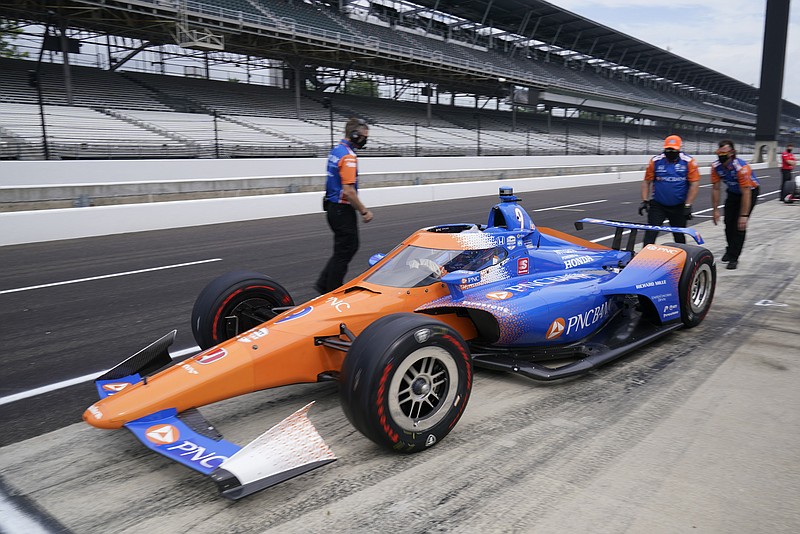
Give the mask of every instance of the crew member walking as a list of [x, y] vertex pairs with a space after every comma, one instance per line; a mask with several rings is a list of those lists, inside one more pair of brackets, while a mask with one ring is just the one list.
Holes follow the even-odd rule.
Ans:
[[781, 169], [782, 179], [780, 191], [781, 201], [785, 202], [787, 200], [783, 195], [783, 186], [785, 182], [793, 180], [793, 171], [797, 162], [796, 157], [793, 153], [793, 143], [787, 143], [785, 150], [781, 155]]
[[[700, 176], [696, 160], [681, 151], [682, 139], [676, 135], [670, 135], [665, 139], [663, 153], [655, 156], [649, 162], [641, 188], [642, 201], [638, 211], [640, 216], [647, 210], [649, 225], [660, 225], [668, 218], [670, 226], [685, 227], [688, 220], [692, 219], [692, 204], [698, 192]], [[644, 245], [654, 243], [658, 232], [654, 231], [645, 231]], [[676, 242], [685, 244], [685, 235], [681, 233], [673, 233]]]
[[366, 224], [374, 218], [372, 212], [365, 207], [358, 195], [358, 166], [356, 150], [365, 147], [369, 134], [369, 127], [363, 119], [350, 118], [345, 125], [345, 138], [330, 151], [327, 164], [326, 192], [323, 203], [329, 225], [334, 234], [333, 253], [315, 284], [315, 289], [322, 294], [334, 290], [342, 285], [350, 262], [359, 248], [359, 240], [357, 214], [361, 215]]
[[727, 269], [736, 269], [745, 239], [747, 226], [749, 219], [758, 197], [760, 184], [750, 166], [743, 160], [736, 157], [734, 142], [726, 139], [719, 142], [719, 147], [717, 151], [718, 161], [713, 162], [711, 169], [713, 221], [716, 226], [719, 219], [718, 206], [720, 198], [720, 185], [723, 181], [727, 187], [727, 195], [724, 206], [725, 211], [724, 217], [727, 246], [726, 251], [722, 258], [722, 262], [728, 262]]

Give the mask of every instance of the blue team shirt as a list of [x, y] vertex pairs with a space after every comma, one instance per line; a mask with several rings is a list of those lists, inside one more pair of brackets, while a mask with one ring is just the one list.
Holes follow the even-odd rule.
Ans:
[[760, 187], [760, 183], [751, 167], [743, 160], [739, 158], [735, 158], [730, 165], [724, 165], [717, 161], [713, 162], [711, 175], [712, 183], [719, 181], [724, 182], [729, 193], [737, 194], [741, 194], [743, 187], [750, 190]]
[[[357, 191], [358, 187], [358, 181], [357, 160], [356, 155], [349, 143], [343, 139], [338, 145], [333, 148], [329, 154], [327, 164], [326, 193], [325, 198], [328, 202], [350, 204], [342, 195], [343, 188], [343, 184], [352, 184]], [[342, 172], [343, 165], [346, 169]]]
[[696, 161], [692, 157], [681, 152], [678, 159], [675, 163], [671, 163], [663, 153], [653, 157], [649, 163], [645, 178], [653, 181], [653, 200], [665, 206], [672, 206], [685, 203], [690, 182], [699, 181], [699, 173]]

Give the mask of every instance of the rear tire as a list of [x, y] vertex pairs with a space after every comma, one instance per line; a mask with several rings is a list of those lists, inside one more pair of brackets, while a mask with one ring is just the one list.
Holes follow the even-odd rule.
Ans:
[[694, 327], [701, 323], [710, 309], [713, 299], [716, 281], [716, 267], [712, 253], [706, 248], [693, 245], [672, 243], [671, 246], [685, 250], [687, 256], [679, 282], [679, 299], [681, 310], [681, 320], [686, 327]]
[[192, 330], [194, 337], [200, 348], [204, 350], [251, 329], [276, 316], [272, 308], [294, 306], [294, 302], [288, 291], [269, 277], [253, 271], [234, 271], [222, 275], [210, 282], [201, 292], [195, 302], [192, 312]]
[[782, 182], [781, 196], [780, 199], [788, 203], [793, 203], [796, 186], [794, 179]]
[[343, 409], [353, 426], [368, 438], [385, 448], [406, 453], [419, 452], [439, 442], [451, 431], [462, 415], [469, 399], [472, 385], [472, 360], [466, 343], [453, 328], [432, 318], [411, 313], [399, 313], [382, 317], [371, 324], [356, 338], [346, 356], [341, 371], [340, 396]]

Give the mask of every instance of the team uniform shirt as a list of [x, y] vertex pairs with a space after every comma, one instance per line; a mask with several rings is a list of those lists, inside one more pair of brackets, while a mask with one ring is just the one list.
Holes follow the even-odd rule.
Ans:
[[325, 199], [330, 202], [345, 204], [350, 204], [343, 196], [343, 185], [353, 185], [357, 191], [358, 174], [357, 169], [357, 158], [355, 153], [349, 143], [343, 139], [340, 144], [333, 148], [329, 154], [327, 166], [326, 191]]
[[696, 160], [692, 157], [681, 152], [678, 159], [675, 163], [671, 163], [664, 154], [655, 155], [649, 162], [645, 175], [645, 181], [653, 181], [653, 200], [664, 206], [673, 206], [685, 203], [690, 183], [700, 181], [699, 169]]
[[743, 160], [739, 158], [734, 158], [729, 167], [726, 162], [725, 166], [718, 161], [713, 162], [711, 168], [711, 180], [712, 184], [722, 181], [726, 184], [729, 193], [742, 195], [742, 191], [748, 191], [759, 187], [760, 183], [749, 165]]
[[796, 158], [794, 154], [786, 151], [781, 154], [781, 170], [793, 170], [796, 163]]

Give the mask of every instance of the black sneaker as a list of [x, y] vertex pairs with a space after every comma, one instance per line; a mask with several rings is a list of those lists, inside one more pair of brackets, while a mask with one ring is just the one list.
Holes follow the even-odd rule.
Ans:
[[728, 253], [726, 252], [722, 257], [721, 261], [723, 262], [727, 262], [730, 261], [730, 257]]
[[730, 270], [737, 269], [738, 264], [738, 260], [730, 260], [726, 268]]

